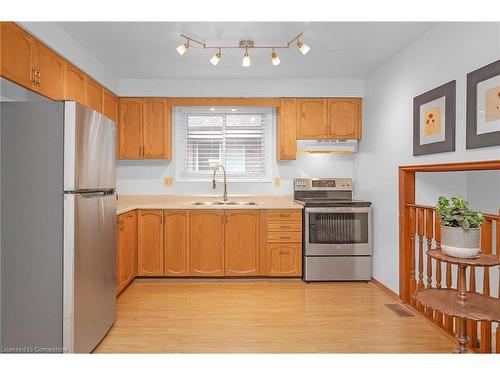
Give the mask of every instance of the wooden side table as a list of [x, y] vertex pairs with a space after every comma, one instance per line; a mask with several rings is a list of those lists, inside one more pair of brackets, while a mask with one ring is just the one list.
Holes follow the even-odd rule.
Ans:
[[498, 256], [481, 254], [476, 258], [466, 259], [451, 257], [446, 255], [439, 249], [427, 250], [427, 255], [432, 258], [440, 261], [458, 265], [458, 272], [457, 289], [439, 288], [428, 288], [415, 291], [415, 299], [424, 306], [434, 310], [457, 318], [458, 322], [458, 337], [459, 345], [455, 352], [458, 353], [468, 353], [467, 345], [468, 343], [467, 332], [466, 319], [478, 321], [485, 321], [500, 322], [500, 299], [482, 295], [478, 293], [466, 291], [466, 268], [469, 266], [475, 266], [490, 267], [500, 265], [500, 260]]

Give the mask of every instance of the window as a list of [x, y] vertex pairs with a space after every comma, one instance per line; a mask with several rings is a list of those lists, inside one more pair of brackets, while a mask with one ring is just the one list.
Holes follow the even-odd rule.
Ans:
[[210, 178], [216, 165], [221, 164], [226, 168], [228, 178], [232, 180], [259, 181], [271, 181], [271, 149], [269, 140], [274, 119], [273, 108], [243, 107], [176, 107], [174, 112], [175, 138], [176, 181], [205, 181]]

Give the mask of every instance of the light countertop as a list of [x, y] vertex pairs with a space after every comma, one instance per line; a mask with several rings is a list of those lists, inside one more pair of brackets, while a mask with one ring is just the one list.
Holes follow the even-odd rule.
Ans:
[[208, 201], [222, 201], [221, 195], [211, 195], [207, 196], [203, 195], [191, 196], [167, 195], [119, 195], [117, 205], [117, 215], [119, 215], [135, 209], [164, 209], [179, 210], [194, 209], [198, 210], [213, 209], [254, 209], [303, 209], [302, 205], [298, 204], [293, 201], [293, 196], [282, 195], [272, 196], [243, 196], [229, 195], [228, 201], [248, 201], [255, 202], [257, 205], [244, 205], [240, 206], [230, 205], [194, 205], [195, 202]]

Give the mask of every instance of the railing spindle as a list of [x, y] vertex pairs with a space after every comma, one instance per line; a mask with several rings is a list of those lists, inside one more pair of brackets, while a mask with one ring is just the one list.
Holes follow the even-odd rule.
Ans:
[[[446, 282], [446, 288], [451, 288], [452, 284], [452, 270], [451, 265], [450, 263], [446, 263], [446, 276], [445, 274]], [[455, 332], [454, 331], [453, 321], [453, 317], [446, 315], [444, 315], [444, 326], [447, 331], [451, 333]]]
[[[481, 251], [485, 254], [492, 254], [492, 220], [487, 218], [481, 226]], [[491, 345], [492, 336], [491, 331], [491, 322], [481, 322], [480, 351], [484, 353], [491, 353], [492, 346]], [[490, 282], [489, 267], [483, 267], [483, 295], [490, 296]]]
[[[425, 234], [427, 245], [427, 251], [430, 251], [432, 249], [433, 227], [433, 217], [434, 211], [430, 209], [425, 209]], [[432, 257], [426, 256], [427, 260], [426, 267], [426, 272], [427, 276], [426, 281], [426, 288], [432, 288]], [[432, 318], [433, 312], [431, 308], [426, 308], [426, 314]]]
[[[417, 287], [419, 290], [424, 288], [423, 277], [423, 245], [424, 223], [424, 209], [417, 209], [417, 225], [418, 247], [418, 280]], [[424, 310], [420, 304], [416, 304], [420, 310]]]
[[[477, 335], [477, 321], [467, 320], [467, 331], [469, 338], [469, 343], [471, 348], [477, 348], [478, 344]], [[475, 271], [475, 267], [471, 265], [470, 269], [469, 288], [469, 292], [476, 292]]]
[[[441, 244], [440, 240], [441, 230], [440, 224], [441, 225], [439, 218], [435, 215], [434, 222], [434, 237], [436, 245], [436, 248], [440, 248]], [[441, 288], [441, 280], [442, 276], [441, 261], [436, 259], [436, 288]], [[443, 314], [436, 311], [434, 318], [435, 322], [440, 326], [443, 326]]]
[[412, 305], [416, 305], [414, 294], [416, 288], [415, 269], [416, 266], [415, 261], [415, 225], [416, 227], [415, 220], [415, 208], [411, 207], [409, 209], [409, 214], [410, 236], [411, 249], [410, 260], [410, 300]]

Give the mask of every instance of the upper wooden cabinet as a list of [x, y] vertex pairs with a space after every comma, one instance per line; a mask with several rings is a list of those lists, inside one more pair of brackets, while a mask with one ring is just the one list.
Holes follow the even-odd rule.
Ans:
[[103, 88], [102, 97], [102, 114], [110, 119], [117, 124], [118, 118], [118, 98], [112, 93], [108, 89]]
[[328, 138], [328, 120], [327, 99], [297, 99], [297, 139], [308, 140], [319, 140]]
[[189, 276], [190, 272], [190, 259], [189, 236], [189, 210], [168, 210], [164, 212], [164, 275], [169, 276]]
[[251, 276], [259, 274], [259, 210], [229, 210], [225, 212], [226, 217], [225, 222], [225, 276], [241, 276], [246, 275]]
[[87, 78], [86, 74], [74, 66], [69, 63], [65, 63], [64, 88], [64, 99], [69, 100], [73, 100], [78, 102], [85, 105], [86, 98]]
[[138, 254], [137, 258], [138, 272], [137, 272], [139, 276], [159, 276], [163, 275], [163, 238], [163, 210], [138, 210]]
[[137, 218], [136, 211], [132, 211], [118, 216], [117, 221], [116, 263], [116, 290], [118, 294], [137, 274]]
[[86, 81], [85, 98], [85, 105], [88, 107], [93, 109], [98, 112], [102, 112], [102, 100], [103, 90], [102, 86], [95, 81], [88, 77]]
[[277, 130], [276, 135], [277, 133], [277, 160], [296, 160], [297, 140], [297, 98], [282, 98], [280, 106], [278, 110]]
[[337, 99], [328, 99], [329, 138], [336, 139], [361, 139], [361, 98], [339, 98]]
[[143, 143], [142, 134], [143, 107], [141, 98], [119, 98], [119, 121], [117, 138], [118, 136], [118, 153], [120, 159], [138, 159], [142, 158], [142, 147]]
[[36, 73], [38, 76], [35, 82], [35, 90], [40, 93], [55, 100], [59, 100], [63, 99], [64, 91], [64, 77], [65, 61], [51, 50], [41, 43], [37, 41], [35, 51], [35, 61]]
[[29, 89], [34, 89], [35, 75], [34, 53], [35, 47], [35, 40], [26, 32], [12, 22], [1, 22], [0, 27], [0, 75]]
[[193, 276], [224, 276], [224, 210], [192, 210], [190, 213], [190, 248], [191, 252], [190, 273]]
[[170, 110], [166, 98], [119, 98], [119, 105], [118, 143], [120, 159], [171, 159], [171, 131]]

